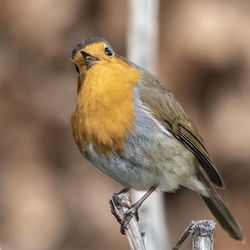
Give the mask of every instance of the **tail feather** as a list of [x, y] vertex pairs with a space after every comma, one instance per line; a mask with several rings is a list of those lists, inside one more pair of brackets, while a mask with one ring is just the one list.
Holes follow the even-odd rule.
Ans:
[[230, 236], [237, 240], [242, 241], [244, 240], [243, 235], [243, 234], [239, 225], [229, 210], [225, 205], [220, 197], [216, 192], [209, 182], [204, 174], [200, 172], [198, 176], [201, 182], [206, 186], [206, 191], [207, 189], [208, 196], [201, 195], [202, 198], [212, 213], [218, 221], [223, 228], [228, 232]]

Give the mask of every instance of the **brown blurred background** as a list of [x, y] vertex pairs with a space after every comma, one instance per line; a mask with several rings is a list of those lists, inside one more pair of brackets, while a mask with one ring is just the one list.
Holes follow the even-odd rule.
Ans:
[[[59, 0], [41, 1], [25, 0], [2, 0], [0, 4], [0, 136], [0, 246], [5, 250], [33, 250], [128, 249], [126, 238], [119, 233], [119, 226], [110, 214], [108, 201], [112, 193], [120, 189], [119, 185], [98, 171], [83, 159], [74, 143], [71, 135], [70, 118], [75, 102], [77, 77], [74, 67], [68, 59], [75, 44], [90, 36], [104, 36], [118, 53], [126, 56], [127, 0]], [[221, 195], [241, 224], [245, 235], [245, 246], [233, 240], [218, 226], [216, 230], [215, 249], [250, 249], [250, 128], [250, 1], [210, 1], [167, 1], [161, 0], [160, 5], [160, 29], [158, 67], [158, 76], [178, 98], [199, 129], [205, 140], [208, 149], [224, 178], [227, 188]], [[198, 195], [187, 190], [181, 190], [174, 194], [166, 194], [167, 219], [170, 233], [172, 246], [191, 220], [213, 218]], [[185, 243], [184, 249], [189, 249], [189, 243]]]

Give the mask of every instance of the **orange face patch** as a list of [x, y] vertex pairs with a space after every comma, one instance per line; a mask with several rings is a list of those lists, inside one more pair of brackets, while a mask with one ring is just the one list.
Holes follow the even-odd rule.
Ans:
[[105, 54], [105, 48], [109, 46], [104, 42], [95, 42], [97, 43], [90, 44], [85, 47], [84, 46], [84, 51], [88, 52], [93, 55], [98, 56], [100, 59], [101, 60], [109, 59], [110, 57]]
[[82, 51], [89, 53], [92, 55], [97, 57], [101, 61], [112, 61], [114, 57], [115, 56], [110, 56], [106, 55], [105, 50], [108, 46], [106, 43], [102, 42], [95, 42], [97, 43], [90, 44], [81, 49], [75, 54], [73, 60], [72, 58], [73, 63], [77, 66], [80, 72], [80, 74], [85, 74], [87, 69], [82, 55], [81, 52]]
[[[87, 143], [92, 143], [95, 150], [101, 154], [108, 154], [113, 151], [122, 151], [125, 141], [127, 133], [129, 132], [133, 133], [133, 123], [135, 119], [135, 114], [133, 106], [133, 86], [138, 83], [141, 75], [139, 71], [121, 59], [114, 56], [109, 57], [104, 53], [105, 43], [97, 43], [86, 46], [86, 51], [94, 55], [98, 55], [100, 57], [100, 61], [85, 72], [84, 77], [80, 77], [81, 85], [77, 98], [77, 104], [76, 109], [72, 117], [72, 127], [75, 140], [80, 149], [84, 151], [84, 148]], [[92, 46], [91, 51], [88, 50]], [[103, 50], [103, 54], [99, 52]], [[94, 44], [96, 47], [92, 48]]]

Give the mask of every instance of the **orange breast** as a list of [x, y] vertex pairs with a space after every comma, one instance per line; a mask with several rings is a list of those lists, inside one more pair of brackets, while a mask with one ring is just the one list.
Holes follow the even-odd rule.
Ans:
[[72, 125], [73, 133], [76, 143], [82, 152], [87, 144], [88, 143], [92, 143], [95, 150], [101, 154], [108, 154], [113, 151], [122, 151], [125, 142], [126, 136], [128, 132], [133, 133], [133, 123], [135, 119], [135, 114], [133, 106], [133, 88], [134, 84], [138, 83], [140, 78], [141, 73], [136, 69], [127, 63], [115, 57], [112, 61], [102, 61], [89, 69], [84, 77], [80, 77], [81, 85], [78, 93], [76, 109], [72, 116]]

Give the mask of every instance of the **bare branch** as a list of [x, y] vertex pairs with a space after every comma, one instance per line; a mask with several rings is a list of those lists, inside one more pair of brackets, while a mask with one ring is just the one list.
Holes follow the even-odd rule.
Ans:
[[192, 234], [192, 250], [213, 250], [214, 237], [214, 233], [215, 227], [216, 225], [214, 221], [210, 220], [202, 220], [198, 221], [193, 221], [187, 229], [186, 229], [174, 248], [172, 250], [176, 250], [180, 248], [182, 244], [186, 239], [189, 235], [191, 232]]

